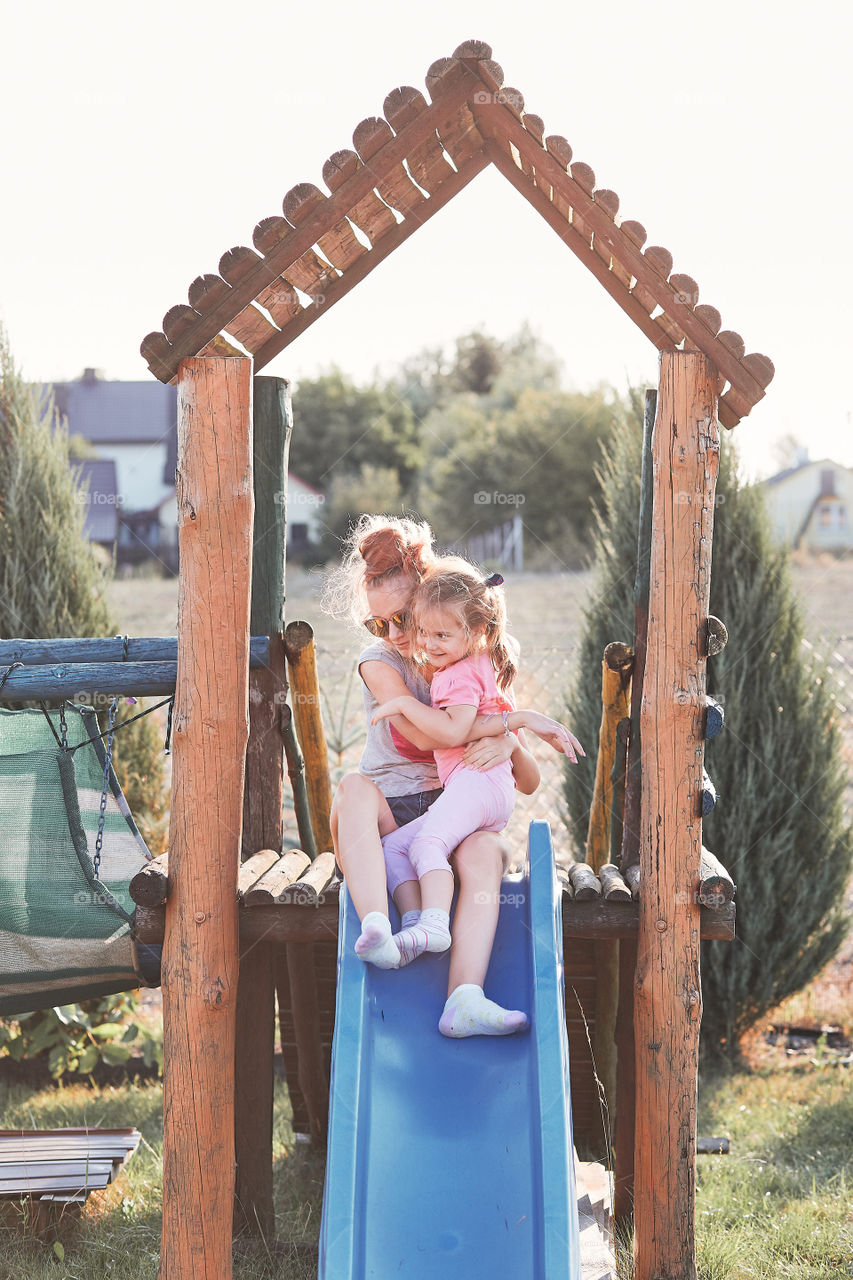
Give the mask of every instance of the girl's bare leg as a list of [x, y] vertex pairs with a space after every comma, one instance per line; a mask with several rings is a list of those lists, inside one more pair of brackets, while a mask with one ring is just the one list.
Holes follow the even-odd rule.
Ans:
[[388, 903], [385, 864], [380, 837], [395, 829], [396, 824], [384, 796], [370, 780], [354, 772], [345, 776], [337, 788], [331, 811], [331, 828], [336, 859], [345, 879], [358, 916], [362, 921], [369, 912], [378, 912], [388, 917]]
[[501, 880], [509, 852], [500, 836], [490, 832], [476, 832], [464, 840], [455, 851], [453, 858], [460, 885], [453, 930], [448, 987], [448, 995], [462, 984], [484, 985], [498, 921]]

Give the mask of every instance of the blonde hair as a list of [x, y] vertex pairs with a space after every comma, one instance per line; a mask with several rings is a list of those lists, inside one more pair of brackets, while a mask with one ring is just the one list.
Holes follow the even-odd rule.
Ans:
[[508, 689], [517, 674], [519, 650], [518, 642], [506, 632], [507, 619], [504, 592], [499, 584], [488, 585], [488, 580], [476, 567], [460, 557], [448, 556], [435, 560], [432, 569], [415, 590], [411, 605], [413, 623], [424, 611], [434, 608], [450, 608], [457, 614], [468, 635], [478, 630], [484, 633], [485, 645], [495, 671], [497, 684], [504, 691]]
[[344, 543], [342, 564], [330, 572], [326, 581], [323, 603], [325, 609], [336, 617], [347, 617], [359, 627], [368, 611], [366, 592], [373, 587], [405, 585], [408, 580], [414, 590], [436, 561], [433, 533], [428, 523], [410, 518], [375, 514], [362, 514], [350, 531]]

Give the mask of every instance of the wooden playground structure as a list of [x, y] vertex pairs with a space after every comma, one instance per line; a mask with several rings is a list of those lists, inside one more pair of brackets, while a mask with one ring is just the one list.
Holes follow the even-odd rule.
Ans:
[[[575, 1130], [600, 1133], [599, 1105], [578, 1000], [584, 1005], [616, 1124], [616, 1213], [634, 1213], [636, 1280], [695, 1280], [694, 1216], [701, 937], [733, 938], [734, 910], [724, 873], [701, 849], [704, 738], [715, 713], [705, 697], [705, 659], [722, 643], [720, 626], [708, 613], [719, 422], [731, 429], [764, 394], [774, 366], [745, 347], [662, 248], [647, 245], [643, 225], [618, 218], [619, 200], [525, 104], [482, 42], [469, 41], [428, 69], [428, 100], [415, 87], [396, 88], [322, 169], [327, 191], [300, 182], [284, 197], [283, 214], [259, 221], [249, 246], [227, 250], [216, 274], [200, 275], [140, 348], [156, 378], [178, 385], [180, 588], [173, 730], [173, 788], [167, 873], [153, 869], [136, 918], [140, 939], [163, 940], [165, 1055], [162, 1280], [230, 1276], [233, 1229], [272, 1234], [272, 1105], [276, 986], [297, 1128], [323, 1139], [338, 908], [327, 823], [330, 796], [308, 635], [285, 628], [285, 511], [291, 408], [286, 380], [254, 375], [491, 163], [524, 196], [660, 351], [660, 388], [646, 403], [647, 584], [638, 583], [638, 626], [632, 653], [613, 650], [605, 662], [605, 704], [610, 706], [585, 869], [571, 868], [562, 901]], [[294, 782], [303, 856], [281, 851], [285, 768]], [[286, 696], [290, 681], [307, 692], [293, 703], [308, 768], [303, 775]], [[124, 672], [119, 690], [106, 674], [103, 690], [143, 693], [143, 672]], [[626, 818], [611, 832], [613, 790]]]

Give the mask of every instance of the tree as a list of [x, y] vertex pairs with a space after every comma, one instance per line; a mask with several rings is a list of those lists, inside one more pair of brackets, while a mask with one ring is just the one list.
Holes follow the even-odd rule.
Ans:
[[403, 491], [409, 491], [422, 461], [419, 422], [412, 409], [395, 388], [377, 385], [358, 386], [338, 369], [319, 377], [300, 381], [294, 399], [294, 426], [290, 450], [290, 468], [302, 480], [325, 492], [339, 476], [357, 474], [363, 464], [379, 462], [397, 471]]
[[[721, 798], [703, 825], [703, 840], [730, 871], [737, 885], [737, 941], [702, 944], [703, 1052], [706, 1058], [738, 1059], [740, 1037], [768, 1010], [809, 982], [836, 952], [845, 934], [844, 893], [853, 863], [853, 832], [844, 822], [842, 802], [845, 780], [837, 706], [824, 665], [804, 646], [803, 624], [784, 551], [773, 546], [760, 490], [739, 483], [736, 451], [724, 440], [717, 489], [710, 608], [729, 628], [727, 649], [708, 662], [708, 691], [725, 705], [726, 725], [722, 734], [707, 745], [706, 765]], [[602, 473], [603, 494], [595, 539], [596, 579], [583, 624], [577, 673], [569, 695], [569, 722], [591, 754], [586, 770], [566, 771], [566, 793], [578, 850], [587, 826], [600, 712], [599, 672], [603, 649], [610, 640], [631, 640], [633, 633], [633, 589], [639, 503], [640, 431], [637, 424], [620, 435]]]
[[602, 391], [586, 395], [526, 386], [506, 408], [482, 397], [458, 396], [431, 413], [423, 426], [426, 455], [418, 501], [419, 508], [433, 521], [446, 540], [459, 540], [494, 527], [519, 512], [523, 518], [529, 551], [536, 554], [539, 562], [562, 566], [579, 564], [585, 556], [592, 515], [591, 501], [599, 491], [596, 467], [600, 452], [629, 410], [615, 397]]
[[[84, 534], [85, 496], [77, 487], [65, 423], [57, 418], [52, 398], [25, 382], [15, 366], [5, 332], [0, 327], [0, 636], [7, 638], [46, 638], [114, 635], [117, 629], [107, 602], [108, 572]], [[116, 734], [115, 769], [135, 806], [134, 817], [156, 850], [162, 846], [166, 798], [161, 733], [148, 717]], [[120, 720], [139, 712], [139, 705], [121, 709]]]

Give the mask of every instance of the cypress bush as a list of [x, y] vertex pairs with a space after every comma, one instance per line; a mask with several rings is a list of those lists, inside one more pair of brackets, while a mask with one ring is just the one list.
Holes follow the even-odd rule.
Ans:
[[[118, 631], [106, 600], [111, 567], [104, 564], [84, 533], [85, 508], [76, 482], [65, 423], [57, 420], [52, 398], [25, 382], [16, 368], [5, 332], [0, 326], [0, 638], [34, 638], [110, 636]], [[114, 767], [141, 831], [155, 854], [162, 851], [165, 832], [166, 797], [161, 730], [148, 716], [116, 734]], [[128, 718], [142, 709], [142, 705], [122, 707], [118, 719]]]
[[[722, 653], [708, 660], [708, 692], [726, 707], [724, 732], [706, 745], [705, 761], [720, 798], [703, 825], [703, 843], [719, 857], [737, 884], [737, 937], [734, 943], [704, 942], [701, 957], [703, 1000], [702, 1048], [704, 1058], [737, 1061], [741, 1036], [780, 1001], [808, 983], [836, 953], [847, 930], [842, 901], [853, 863], [853, 829], [844, 823], [843, 800], [845, 777], [838, 710], [831, 680], [816, 651], [804, 645], [803, 619], [791, 581], [786, 551], [773, 545], [760, 491], [738, 482], [736, 450], [724, 437], [717, 491], [709, 610], [726, 623], [730, 640]], [[591, 754], [588, 770], [567, 770], [565, 790], [577, 847], [581, 848], [587, 827], [600, 715], [600, 665], [604, 647], [610, 640], [632, 641], [642, 428], [635, 421], [621, 433], [602, 469], [602, 501], [596, 517], [594, 588], [583, 622], [577, 672], [568, 696], [569, 723]]]

